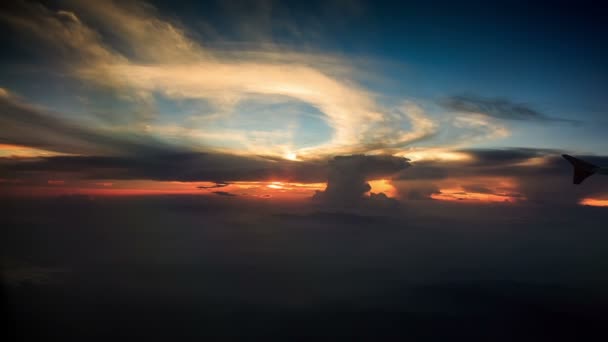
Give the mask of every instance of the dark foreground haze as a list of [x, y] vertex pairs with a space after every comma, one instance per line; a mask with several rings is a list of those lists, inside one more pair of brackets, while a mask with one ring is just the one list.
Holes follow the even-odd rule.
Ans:
[[118, 340], [260, 340], [409, 340], [418, 341], [481, 340], [491, 341], [588, 340], [603, 334], [608, 315], [608, 233], [603, 223], [608, 221], [608, 211], [602, 208], [497, 205], [473, 206], [450, 203], [417, 203], [403, 207], [390, 207], [356, 213], [323, 211], [319, 207], [250, 201], [229, 197], [189, 196], [133, 198], [94, 198], [70, 196], [50, 199], [4, 200], [0, 207], [3, 306], [10, 320], [8, 325], [19, 340], [99, 341]]

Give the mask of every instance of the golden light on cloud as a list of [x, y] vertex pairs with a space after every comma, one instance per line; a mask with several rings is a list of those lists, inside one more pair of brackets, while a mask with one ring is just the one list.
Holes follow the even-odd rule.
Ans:
[[371, 187], [370, 193], [384, 193], [386, 196], [391, 197], [396, 197], [397, 193], [397, 191], [395, 187], [391, 184], [389, 180], [382, 179], [378, 180], [373, 180], [368, 182]]
[[586, 198], [583, 198], [579, 203], [580, 205], [598, 207], [608, 207], [608, 199], [587, 198]]
[[542, 166], [548, 163], [547, 157], [543, 156], [539, 156], [541, 157], [536, 157], [530, 158], [520, 163], [519, 163], [515, 165], [522, 166], [528, 166], [532, 167], [537, 166]]
[[281, 182], [273, 182], [265, 186], [269, 187], [267, 188], [276, 189], [283, 189], [283, 183]]
[[[139, 123], [138, 127], [163, 139], [188, 136], [190, 143], [234, 152], [246, 151], [294, 160], [305, 160], [322, 156], [364, 152], [372, 143], [379, 152], [389, 148], [393, 149], [434, 134], [438, 124], [428, 116], [423, 108], [413, 103], [402, 103], [394, 108], [385, 106], [374, 91], [356, 81], [361, 75], [357, 66], [346, 58], [328, 54], [312, 54], [283, 50], [252, 50], [248, 47], [236, 53], [203, 45], [189, 36], [185, 30], [142, 3], [125, 5], [121, 2], [96, 2], [86, 5], [72, 4], [69, 11], [40, 10], [35, 16], [14, 19], [11, 24], [30, 31], [41, 39], [55, 43], [57, 47], [77, 52], [80, 63], [68, 65], [70, 74], [83, 81], [118, 91], [127, 100], [145, 106], [153, 106], [154, 96], [161, 95], [169, 101], [195, 100], [205, 102], [205, 108], [211, 107], [214, 114], [197, 116], [186, 122], [175, 122], [172, 127], [156, 127], [146, 118], [132, 117]], [[242, 104], [251, 100], [271, 104], [281, 102], [292, 104], [301, 103], [316, 108], [331, 133], [311, 145], [297, 146], [294, 133], [287, 127], [268, 129], [262, 125], [245, 130], [223, 127], [223, 120], [232, 118]], [[106, 29], [112, 32], [135, 53], [128, 56], [115, 49], [96, 31]], [[100, 23], [105, 27], [91, 27], [92, 22]], [[293, 146], [287, 154], [283, 146]], [[403, 122], [409, 122], [410, 128], [404, 128]], [[81, 15], [92, 20], [80, 20]], [[204, 124], [206, 129], [201, 129], [199, 123]], [[56, 30], [66, 26], [70, 29]]]
[[453, 180], [444, 183], [442, 187], [440, 183], [440, 191], [431, 195], [430, 198], [443, 201], [455, 201], [483, 203], [513, 203], [525, 200], [525, 198], [519, 191], [519, 184], [512, 178], [491, 177], [489, 178], [482, 178], [473, 180], [469, 179]]
[[17, 158], [23, 158], [46, 157], [68, 155], [64, 153], [59, 153], [42, 149], [31, 147], [9, 144], [0, 144], [0, 157]]
[[[470, 143], [505, 137], [510, 133], [501, 123], [484, 115], [468, 115], [447, 120], [438, 119], [423, 106], [408, 100], [386, 102], [373, 88], [360, 81], [364, 75], [357, 61], [331, 54], [311, 53], [281, 49], [254, 49], [250, 46], [241, 46], [238, 52], [207, 46], [192, 38], [184, 27], [177, 25], [144, 3], [129, 3], [100, 1], [85, 4], [71, 3], [69, 10], [41, 9], [31, 16], [11, 18], [11, 25], [28, 31], [46, 42], [52, 42], [59, 50], [74, 51], [79, 62], [68, 64], [67, 72], [79, 80], [120, 93], [122, 98], [160, 116], [168, 116], [159, 108], [153, 108], [157, 95], [169, 102], [191, 101], [205, 104], [186, 120], [155, 124], [151, 117], [135, 115], [128, 118], [134, 122], [126, 133], [141, 130], [161, 140], [179, 141], [184, 139], [196, 149], [209, 148], [236, 154], [252, 153], [297, 161], [344, 154], [372, 153], [404, 156], [413, 160], [459, 161], [471, 158], [466, 153], [449, 151], [448, 147], [420, 149], [407, 148], [413, 143], [419, 142], [440, 132], [446, 124], [459, 135], [449, 144], [451, 149], [469, 147]], [[298, 144], [295, 120], [270, 127], [253, 116], [262, 114], [240, 109], [249, 101], [271, 105], [279, 103], [310, 106], [317, 111], [328, 134], [311, 133], [314, 143]], [[112, 32], [133, 54], [125, 55], [105, 39], [104, 31]], [[225, 126], [226, 121], [249, 117], [247, 129]], [[0, 87], [0, 99], [12, 96], [6, 89]], [[103, 129], [116, 132], [120, 129], [111, 125]]]
[[450, 189], [441, 189], [439, 194], [432, 194], [431, 198], [436, 200], [451, 201], [470, 201], [492, 203], [511, 202], [515, 202], [519, 199], [506, 195], [499, 194], [499, 195], [494, 194], [471, 192], [467, 192], [460, 188], [452, 188]]
[[297, 158], [297, 154], [293, 152], [290, 152], [285, 155], [285, 159], [292, 160], [292, 161], [296, 161], [298, 160]]
[[464, 161], [469, 161], [473, 159], [470, 155], [464, 152], [452, 151], [442, 148], [418, 148], [416, 149], [411, 149], [407, 152], [403, 152], [399, 154], [407, 158], [412, 162], [423, 161], [443, 161], [447, 162]]

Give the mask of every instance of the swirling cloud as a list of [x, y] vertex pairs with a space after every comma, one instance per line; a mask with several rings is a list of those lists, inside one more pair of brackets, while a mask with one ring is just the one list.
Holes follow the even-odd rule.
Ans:
[[[358, 153], [400, 147], [433, 134], [436, 126], [421, 109], [409, 104], [406, 108], [386, 108], [378, 102], [376, 95], [356, 83], [348, 61], [341, 58], [270, 49], [261, 53], [255, 50], [224, 51], [203, 46], [188, 36], [185, 29], [176, 24], [163, 19], [156, 10], [144, 3], [122, 3], [110, 1], [100, 1], [90, 4], [68, 3], [68, 9], [53, 11], [41, 6], [25, 6], [15, 13], [7, 14], [5, 19], [21, 30], [28, 32], [71, 57], [61, 59], [69, 62], [68, 71], [74, 76], [87, 82], [117, 90], [122, 97], [138, 102], [151, 113], [155, 96], [161, 95], [174, 101], [189, 99], [203, 100], [212, 105], [215, 114], [198, 130], [176, 122], [174, 129], [188, 130], [194, 138], [193, 142], [201, 147], [210, 146], [204, 129], [212, 127], [214, 133], [222, 135], [224, 148], [229, 149], [231, 138], [237, 136], [214, 124], [214, 120], [232, 115], [236, 105], [244, 100], [253, 98], [271, 101], [297, 101], [308, 104], [321, 112], [325, 122], [333, 131], [329, 140], [313, 146], [298, 146], [289, 137], [281, 144], [253, 145], [250, 149], [264, 154], [280, 156], [289, 153], [300, 158], [309, 158], [335, 154]], [[141, 126], [162, 134], [163, 128], [155, 127], [148, 121]], [[410, 129], [404, 127], [406, 121], [411, 121]]]

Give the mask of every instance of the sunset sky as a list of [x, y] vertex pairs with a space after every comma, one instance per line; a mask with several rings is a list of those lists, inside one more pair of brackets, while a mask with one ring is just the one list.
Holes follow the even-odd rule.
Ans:
[[[359, 171], [363, 181], [372, 181], [371, 192], [403, 200], [418, 199], [522, 202], [541, 190], [528, 188], [534, 177], [544, 182], [570, 167], [558, 157], [562, 153], [600, 156], [605, 155], [608, 105], [604, 99], [608, 89], [601, 19], [584, 12], [569, 16], [566, 7], [502, 6], [487, 8], [473, 4], [409, 5], [332, 1], [302, 5], [297, 2], [186, 2], [174, 7], [172, 2], [53, 1], [40, 3], [26, 1], [4, 6], [0, 20], [3, 29], [0, 77], [0, 153], [2, 192], [23, 196], [70, 194], [108, 195], [174, 193], [239, 195], [265, 197], [282, 196], [305, 199], [324, 189], [334, 156], [350, 156], [375, 163], [377, 158], [407, 159], [412, 163], [390, 168], [373, 165]], [[608, 199], [607, 185], [589, 186], [575, 193], [563, 177], [563, 191], [577, 202], [591, 196]], [[201, 183], [220, 182], [221, 192]], [[353, 193], [353, 197], [368, 196], [367, 190]]]
[[342, 341], [589, 341], [605, 334], [608, 312], [608, 177], [597, 173], [576, 186], [566, 154], [608, 168], [608, 9], [583, 3], [494, 1], [240, 0], [181, 1], [149, 0], [0, 0], [0, 303], [9, 331], [27, 341]]

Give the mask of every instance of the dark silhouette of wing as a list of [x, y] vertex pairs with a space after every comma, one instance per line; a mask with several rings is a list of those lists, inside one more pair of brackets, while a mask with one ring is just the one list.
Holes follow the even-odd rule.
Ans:
[[598, 167], [595, 165], [576, 158], [566, 154], [561, 155], [571, 163], [574, 169], [573, 184], [581, 184], [585, 179], [593, 174]]

